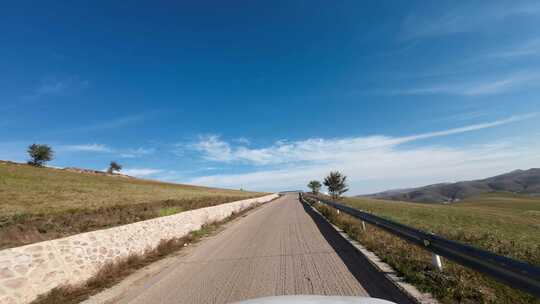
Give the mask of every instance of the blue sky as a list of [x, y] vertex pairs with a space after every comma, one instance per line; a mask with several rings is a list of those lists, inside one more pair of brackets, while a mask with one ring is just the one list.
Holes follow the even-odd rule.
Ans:
[[175, 182], [269, 191], [302, 188], [311, 179], [321, 179], [329, 170], [341, 170], [350, 177], [350, 195], [448, 181], [485, 177], [506, 171], [540, 166], [540, 3], [536, 1], [370, 1], [196, 1], [130, 2], [100, 1], [89, 3], [71, 1], [40, 3], [19, 1], [3, 5], [0, 15], [0, 159], [26, 161], [25, 147], [34, 142], [51, 144], [57, 156], [49, 165], [104, 169], [112, 159], [122, 164], [127, 174]]

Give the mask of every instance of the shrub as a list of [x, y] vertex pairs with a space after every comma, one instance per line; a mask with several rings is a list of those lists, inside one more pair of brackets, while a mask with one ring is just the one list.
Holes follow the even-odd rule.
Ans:
[[309, 182], [307, 186], [311, 189], [313, 194], [316, 195], [319, 193], [320, 189], [322, 186], [320, 182], [316, 180], [313, 180]]
[[113, 174], [116, 170], [117, 172], [120, 171], [122, 168], [122, 166], [116, 162], [115, 161], [111, 161], [109, 167], [107, 171], [109, 174]]
[[47, 145], [43, 144], [35, 144], [35, 143], [29, 146], [27, 151], [31, 159], [28, 162], [28, 164], [38, 167], [42, 167], [44, 163], [53, 159], [54, 153], [51, 147]]
[[328, 189], [329, 193], [331, 194], [332, 198], [336, 199], [338, 198], [344, 193], [348, 190], [346, 182], [347, 177], [338, 171], [333, 171], [329, 173], [329, 174], [324, 180], [324, 185], [329, 188]]

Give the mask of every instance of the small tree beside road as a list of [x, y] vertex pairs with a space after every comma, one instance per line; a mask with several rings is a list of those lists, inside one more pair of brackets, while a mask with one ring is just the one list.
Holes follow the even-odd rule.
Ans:
[[329, 193], [331, 194], [332, 198], [337, 199], [344, 193], [349, 190], [347, 189], [348, 185], [346, 183], [346, 179], [347, 177], [338, 171], [333, 171], [329, 173], [329, 174], [324, 180], [324, 184], [328, 189]]
[[112, 160], [107, 171], [109, 174], [113, 174], [115, 171], [117, 172], [121, 170], [122, 168], [122, 166], [116, 162]]
[[318, 194], [322, 186], [322, 185], [319, 181], [315, 180], [313, 180], [309, 182], [307, 186], [311, 189], [313, 194], [316, 195]]
[[43, 144], [35, 144], [35, 143], [29, 146], [27, 151], [30, 157], [28, 164], [38, 167], [42, 167], [45, 163], [53, 159], [54, 155], [54, 153], [51, 147], [47, 145]]

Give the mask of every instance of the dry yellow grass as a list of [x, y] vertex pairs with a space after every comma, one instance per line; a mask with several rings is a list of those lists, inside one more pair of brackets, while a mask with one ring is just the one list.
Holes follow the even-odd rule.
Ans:
[[214, 197], [251, 198], [258, 193], [165, 183], [147, 180], [135, 179], [113, 176], [78, 173], [48, 168], [37, 168], [26, 165], [19, 165], [0, 162], [0, 215], [4, 216], [19, 214], [48, 214], [61, 212], [74, 209], [89, 210], [110, 206], [119, 206], [170, 200], [197, 200]]
[[187, 210], [205, 207], [262, 195], [261, 193], [183, 185], [101, 174], [81, 173], [49, 168], [36, 168], [28, 165], [0, 162], [0, 249], [66, 236], [73, 234], [120, 225], [161, 216], [168, 215]]

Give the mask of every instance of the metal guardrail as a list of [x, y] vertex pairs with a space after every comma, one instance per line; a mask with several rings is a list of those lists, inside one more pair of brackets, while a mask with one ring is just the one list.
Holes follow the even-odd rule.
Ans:
[[384, 230], [409, 242], [464, 266], [489, 276], [503, 283], [531, 294], [540, 298], [540, 268], [484, 250], [443, 238], [434, 234], [429, 233], [395, 222], [382, 218], [366, 212], [311, 195], [300, 193], [299, 196], [301, 201], [305, 202], [304, 196], [309, 197]]

